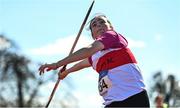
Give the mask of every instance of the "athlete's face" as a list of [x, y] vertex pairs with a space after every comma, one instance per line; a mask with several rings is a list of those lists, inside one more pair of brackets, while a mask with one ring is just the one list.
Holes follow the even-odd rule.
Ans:
[[107, 31], [107, 30], [111, 30], [112, 28], [111, 24], [108, 22], [107, 18], [103, 17], [104, 16], [100, 16], [95, 18], [92, 20], [90, 27], [91, 25], [91, 29], [94, 40], [95, 39], [103, 33]]

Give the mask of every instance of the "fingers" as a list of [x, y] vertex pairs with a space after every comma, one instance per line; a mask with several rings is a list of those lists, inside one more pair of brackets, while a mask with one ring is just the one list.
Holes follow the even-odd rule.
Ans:
[[39, 74], [40, 76], [43, 72], [44, 74], [44, 65], [42, 65], [39, 69]]
[[39, 72], [40, 75], [44, 74], [45, 71], [56, 70], [58, 68], [56, 64], [57, 63], [52, 63], [54, 64], [45, 64], [41, 66], [40, 65]]
[[39, 75], [40, 75], [44, 74], [46, 67], [47, 69], [47, 64], [45, 64], [39, 67], [41, 68], [37, 69], [39, 70]]

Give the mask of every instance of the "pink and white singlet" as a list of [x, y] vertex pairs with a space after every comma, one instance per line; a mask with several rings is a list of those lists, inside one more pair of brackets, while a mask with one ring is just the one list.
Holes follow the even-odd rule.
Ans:
[[89, 60], [94, 70], [96, 70], [99, 74], [99, 82], [98, 86], [100, 95], [104, 98], [105, 101], [104, 104], [107, 105], [115, 101], [122, 101], [128, 98], [129, 97], [141, 92], [145, 89], [145, 85], [142, 78], [141, 71], [138, 66], [135, 58], [130, 49], [127, 47], [128, 43], [127, 41], [122, 35], [118, 34], [114, 31], [108, 31], [105, 33], [97, 39], [98, 41], [102, 42], [105, 48], [102, 50], [97, 52], [90, 57]]

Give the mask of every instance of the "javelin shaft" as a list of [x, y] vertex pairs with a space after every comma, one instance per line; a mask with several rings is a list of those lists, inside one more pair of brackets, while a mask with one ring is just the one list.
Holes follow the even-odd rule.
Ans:
[[[93, 0], [93, 1], [90, 7], [89, 8], [84, 20], [81, 26], [77, 36], [70, 51], [69, 55], [71, 55], [73, 52], [78, 41], [84, 27], [88, 18], [94, 4], [95, 0]], [[59, 77], [58, 79], [51, 94], [49, 98], [48, 102], [45, 107], [48, 108], [49, 105], [51, 101], [58, 86], [60, 82], [60, 81]], [[63, 72], [66, 68], [67, 65], [64, 65], [62, 69], [61, 68], [60, 72]]]
[[80, 36], [83, 29], [85, 25], [89, 15], [91, 11], [95, 1], [93, 1], [88, 11], [82, 24], [77, 36], [75, 40], [71, 50], [69, 54], [70, 56], [73, 52], [75, 47]]

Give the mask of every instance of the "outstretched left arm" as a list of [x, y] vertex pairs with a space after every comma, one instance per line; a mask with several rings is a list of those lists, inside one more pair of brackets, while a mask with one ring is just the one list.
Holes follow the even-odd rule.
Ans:
[[54, 70], [64, 65], [66, 65], [70, 63], [85, 59], [89, 57], [94, 54], [94, 53], [103, 49], [104, 49], [104, 45], [99, 41], [94, 41], [96, 42], [92, 42], [94, 43], [90, 45], [90, 46], [82, 48], [74, 53], [61, 60], [56, 63], [42, 65], [39, 69], [40, 73], [40, 75], [46, 71]]

